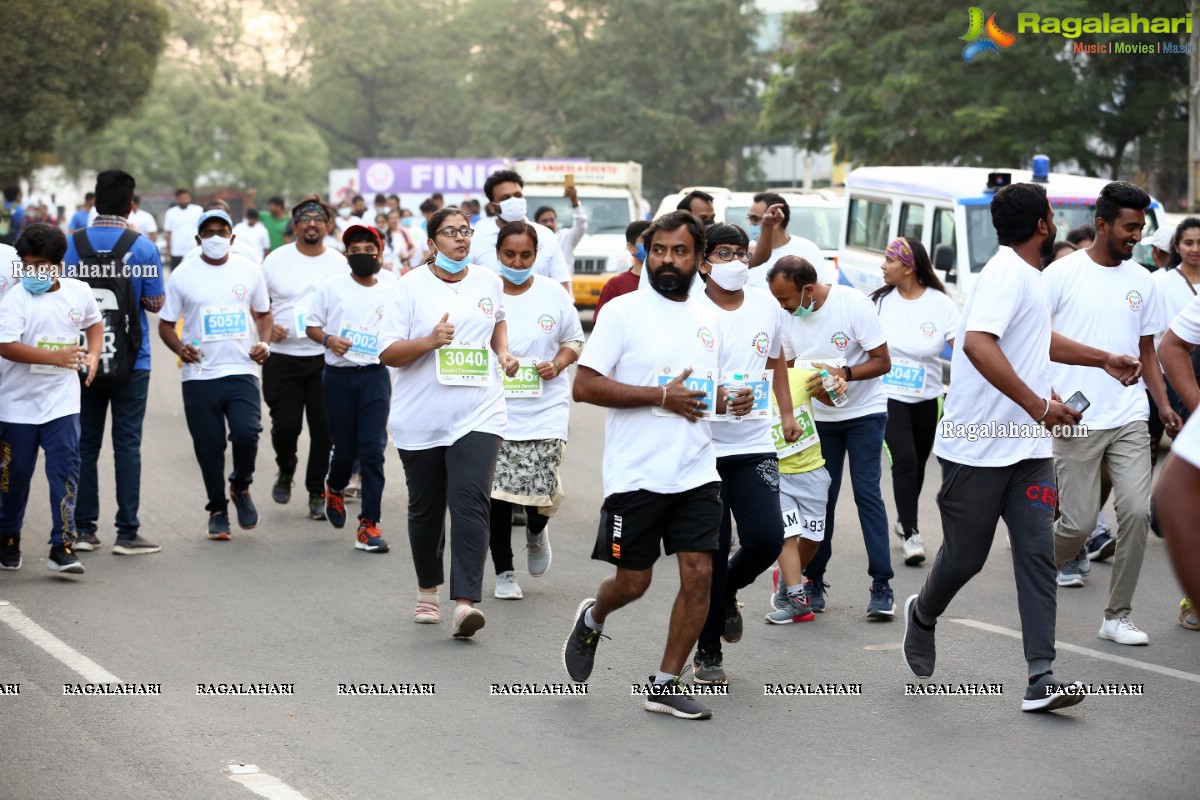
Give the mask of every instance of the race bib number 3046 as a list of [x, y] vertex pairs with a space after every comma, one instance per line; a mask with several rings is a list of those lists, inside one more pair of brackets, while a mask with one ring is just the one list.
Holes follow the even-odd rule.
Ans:
[[536, 368], [537, 358], [520, 359], [520, 366], [515, 376], [511, 378], [501, 372], [505, 396], [509, 398], [537, 398], [542, 396], [542, 380]]
[[[716, 408], [716, 394], [717, 376], [712, 370], [704, 372], [693, 372], [684, 382], [685, 387], [691, 391], [704, 392], [704, 396], [696, 399], [707, 406], [699, 418], [707, 420], [714, 419]], [[676, 370], [670, 367], [661, 368], [657, 377], [657, 385], [661, 387], [676, 379], [683, 370]], [[657, 406], [653, 411], [656, 416], [676, 416], [674, 413]]]
[[485, 387], [492, 385], [493, 373], [489, 350], [485, 347], [474, 347], [464, 342], [438, 349], [436, 366], [438, 382], [443, 385]]

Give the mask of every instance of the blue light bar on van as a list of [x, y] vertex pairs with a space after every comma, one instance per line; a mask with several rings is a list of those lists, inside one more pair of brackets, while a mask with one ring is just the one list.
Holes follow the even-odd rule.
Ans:
[[1050, 160], [1048, 156], [1039, 154], [1033, 157], [1032, 176], [1032, 181], [1039, 183], [1048, 183], [1048, 179], [1050, 168]]

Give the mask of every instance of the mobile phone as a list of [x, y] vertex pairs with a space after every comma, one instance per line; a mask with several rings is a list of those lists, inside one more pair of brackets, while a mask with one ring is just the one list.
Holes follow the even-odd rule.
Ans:
[[1090, 407], [1090, 402], [1079, 390], [1065, 401], [1065, 405], [1077, 411], [1081, 414]]
[[575, 184], [575, 177], [574, 173], [566, 173], [564, 177], [564, 188], [569, 189], [574, 188]]

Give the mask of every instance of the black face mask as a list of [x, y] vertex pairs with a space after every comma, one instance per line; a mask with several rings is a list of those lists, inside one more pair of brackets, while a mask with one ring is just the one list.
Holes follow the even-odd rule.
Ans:
[[361, 278], [369, 277], [379, 272], [381, 266], [376, 255], [367, 253], [352, 254], [347, 256], [347, 260], [353, 274]]

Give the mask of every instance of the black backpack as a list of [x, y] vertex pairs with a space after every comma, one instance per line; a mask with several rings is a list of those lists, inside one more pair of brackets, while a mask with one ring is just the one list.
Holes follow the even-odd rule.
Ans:
[[140, 236], [137, 231], [125, 229], [110, 251], [95, 251], [87, 237], [85, 229], [78, 229], [72, 235], [81, 268], [78, 278], [91, 287], [104, 323], [104, 342], [100, 361], [93, 385], [118, 382], [128, 377], [133, 370], [142, 342], [142, 334], [137, 291], [132, 278], [121, 275], [125, 257]]

